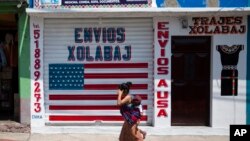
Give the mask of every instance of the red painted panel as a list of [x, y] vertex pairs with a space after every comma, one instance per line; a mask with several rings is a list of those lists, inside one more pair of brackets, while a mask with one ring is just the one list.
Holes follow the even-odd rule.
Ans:
[[[49, 108], [49, 110], [119, 110], [119, 107], [115, 105], [106, 105], [108, 106], [103, 105], [99, 106], [93, 105], [83, 105], [85, 106], [79, 105], [80, 106], [76, 105], [78, 106], [74, 105], [72, 105], [68, 106], [70, 105], [65, 106], [59, 105], [50, 105]], [[143, 105], [143, 109], [146, 110], [147, 110], [147, 105]]]
[[[84, 85], [84, 90], [100, 90], [101, 87], [101, 90], [113, 90], [118, 88], [118, 84], [88, 84]], [[131, 88], [132, 89], [147, 89], [148, 87], [148, 85], [146, 84], [133, 84]]]
[[148, 68], [148, 63], [95, 63], [93, 64], [84, 64], [84, 68]]
[[[72, 116], [64, 115], [51, 115], [50, 117], [49, 115], [49, 120], [52, 121], [92, 121], [96, 120], [109, 121], [122, 121], [125, 119], [121, 116], [86, 116], [70, 115]], [[147, 121], [147, 116], [142, 116], [141, 121]]]
[[99, 79], [108, 78], [112, 79], [121, 78], [148, 78], [148, 73], [85, 73], [84, 76], [85, 79]]
[[[117, 95], [115, 94], [111, 95], [113, 94], [107, 95], [109, 94], [105, 95], [97, 95], [93, 94], [89, 95], [91, 94], [82, 95], [66, 94], [67, 95], [50, 94], [49, 96], [49, 100], [117, 100]], [[148, 98], [147, 94], [137, 94], [140, 95], [143, 100], [149, 99]]]

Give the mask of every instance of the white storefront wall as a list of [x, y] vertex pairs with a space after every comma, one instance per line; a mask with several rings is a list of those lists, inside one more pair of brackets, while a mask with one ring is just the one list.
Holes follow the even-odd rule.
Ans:
[[[191, 31], [190, 28], [182, 28], [181, 21], [184, 17], [170, 17], [165, 19], [161, 18], [158, 18], [160, 22], [168, 22], [169, 34], [169, 41], [171, 41], [171, 36], [202, 36], [206, 35], [212, 37], [211, 56], [211, 79], [212, 77], [211, 84], [211, 105], [210, 109], [211, 109], [210, 113], [211, 127], [218, 128], [229, 128], [229, 124], [246, 124], [246, 67], [247, 39], [246, 28], [244, 33], [232, 34], [199, 34], [190, 34]], [[222, 68], [220, 54], [216, 49], [216, 45], [226, 45], [230, 46], [235, 45], [243, 45], [244, 49], [239, 53], [239, 58], [237, 67], [238, 69], [238, 96], [221, 96], [221, 72]], [[242, 24], [241, 25], [246, 27], [247, 23], [246, 16], [239, 16], [242, 17]], [[188, 21], [189, 26], [193, 26], [192, 17], [185, 17]], [[216, 27], [210, 24], [209, 27], [210, 29], [214, 29]], [[211, 20], [212, 16], [199, 16], [202, 17], [207, 17]], [[217, 19], [221, 17], [228, 17], [227, 16], [220, 16], [214, 17]], [[171, 48], [170, 42], [166, 48], [168, 49]], [[167, 52], [166, 54], [171, 53]], [[236, 27], [239, 28], [239, 26]]]
[[[46, 14], [40, 17], [33, 14], [30, 20], [31, 42], [31, 122], [32, 132], [82, 132], [85, 127], [77, 126], [87, 122], [77, 121], [50, 121], [49, 116], [65, 114], [72, 115], [94, 115], [97, 113], [101, 115], [118, 115], [119, 111], [106, 112], [94, 111], [90, 112], [76, 111], [57, 111], [49, 110], [49, 105], [71, 105], [72, 103], [68, 101], [51, 101], [48, 94], [68, 94], [69, 90], [65, 91], [49, 90], [48, 65], [51, 63], [63, 63], [67, 62], [69, 51], [66, 46], [78, 44], [74, 42], [74, 28], [78, 27], [89, 26], [100, 27], [112, 25], [114, 27], [125, 27], [126, 31], [126, 38], [124, 44], [129, 43], [137, 48], [135, 56], [139, 57], [137, 61], [132, 55], [132, 62], [145, 61], [149, 62], [148, 69], [144, 69], [149, 75], [146, 80], [140, 80], [135, 83], [145, 81], [149, 86], [146, 91], [148, 94], [148, 99], [145, 103], [148, 107], [146, 113], [148, 118], [144, 123], [149, 124], [144, 128], [149, 128], [156, 132], [161, 131], [163, 134], [169, 130], [175, 128], [171, 124], [171, 45], [171, 36], [201, 36], [206, 35], [211, 36], [211, 90], [210, 125], [209, 129], [215, 129], [219, 128], [228, 129], [230, 124], [246, 124], [246, 67], [247, 37], [246, 32], [239, 34], [190, 34], [190, 28], [183, 28], [180, 21], [184, 18], [180, 16], [171, 16], [159, 17], [155, 16], [150, 18], [125, 18], [121, 19], [117, 18], [99, 19], [66, 18], [67, 20], [56, 18], [50, 18], [46, 19]], [[221, 96], [221, 73], [222, 67], [219, 53], [216, 49], [216, 45], [226, 45], [230, 46], [239, 44], [245, 47], [239, 54], [238, 69], [238, 96]], [[194, 26], [192, 16], [186, 16], [189, 26]], [[108, 105], [115, 102], [115, 100], [100, 102], [100, 105]], [[61, 123], [58, 125], [65, 125], [65, 123], [74, 123], [73, 126], [58, 126], [50, 123]], [[137, 29], [144, 28], [140, 31], [150, 30], [154, 27], [154, 33], [149, 31], [138, 33]], [[118, 84], [128, 79], [111, 81], [110, 83]], [[247, 25], [246, 16], [243, 16], [241, 25]], [[101, 126], [90, 125], [90, 131]], [[115, 94], [115, 90], [107, 90], [107, 93]], [[110, 124], [109, 127], [103, 127], [108, 130], [114, 130]], [[37, 47], [41, 55], [35, 56]], [[138, 49], [141, 47], [146, 47], [145, 52]], [[74, 94], [83, 94], [78, 89]], [[138, 40], [131, 36], [138, 34]], [[98, 43], [93, 43], [89, 46], [98, 46]], [[37, 28], [41, 32], [37, 38]], [[110, 123], [122, 123], [119, 121], [111, 121]], [[190, 131], [200, 128], [198, 127], [192, 127]], [[40, 89], [39, 93], [35, 92], [36, 87]], [[75, 105], [81, 105], [79, 100]], [[87, 91], [86, 94], [90, 94], [93, 92]], [[142, 91], [133, 91], [134, 94]], [[35, 67], [36, 64], [43, 67]], [[202, 16], [210, 18], [213, 16], [208, 16]], [[210, 28], [214, 28], [214, 26], [209, 25]], [[89, 83], [96, 83], [93, 80]], [[105, 83], [103, 80], [98, 82]], [[217, 16], [217, 18], [226, 16]], [[57, 31], [60, 35], [56, 35]], [[135, 69], [133, 72], [139, 71]], [[40, 59], [40, 62], [35, 60]], [[119, 129], [117, 126], [112, 126]], [[202, 134], [206, 134], [204, 131]], [[84, 22], [86, 20], [89, 22]]]

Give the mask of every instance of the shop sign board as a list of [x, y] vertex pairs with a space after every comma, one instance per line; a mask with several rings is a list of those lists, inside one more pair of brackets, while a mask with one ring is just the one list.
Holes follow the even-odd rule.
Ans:
[[151, 0], [34, 0], [34, 8], [39, 8], [37, 9], [44, 8], [83, 8], [90, 8], [107, 7], [111, 8], [114, 7], [148, 7], [152, 4]]

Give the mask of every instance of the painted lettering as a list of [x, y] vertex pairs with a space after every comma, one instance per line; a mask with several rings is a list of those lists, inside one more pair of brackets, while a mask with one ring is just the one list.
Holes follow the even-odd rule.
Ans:
[[157, 103], [157, 108], [167, 108], [168, 106], [168, 100], [158, 100]]
[[[119, 61], [123, 60], [124, 61], [130, 61], [131, 59], [131, 46], [124, 46], [122, 49], [120, 46], [116, 46], [114, 50], [112, 46], [105, 46], [102, 48], [101, 46], [97, 46], [95, 50], [95, 51], [90, 50], [90, 47], [88, 46], [76, 46], [78, 47], [72, 46], [68, 46], [68, 61], [113, 61], [111, 60]], [[75, 51], [76, 49], [76, 53]]]
[[189, 34], [242, 34], [246, 32], [246, 25], [242, 25], [243, 21], [243, 17], [237, 17], [239, 16], [233, 17], [235, 16], [232, 16], [228, 17], [210, 17], [212, 18], [206, 17], [194, 17], [192, 18], [193, 24], [193, 26], [189, 26], [190, 32], [189, 30]]
[[161, 86], [165, 87], [168, 87], [167, 82], [166, 83], [165, 79], [160, 79], [159, 83], [158, 83], [157, 87], [163, 87]]
[[168, 41], [169, 40], [165, 40], [161, 41], [163, 40], [158, 40], [158, 43], [161, 45], [159, 46], [163, 48], [167, 45]]
[[[161, 116], [165, 117], [167, 116], [167, 112], [166, 110], [168, 107], [168, 99], [169, 95], [168, 91], [157, 91], [157, 101], [156, 105], [158, 109], [159, 107], [159, 111], [157, 115], [158, 117], [162, 117]], [[165, 79], [161, 79], [158, 83], [157, 87], [159, 88], [162, 87], [166, 87], [164, 88], [168, 87], [167, 82], [166, 83]]]
[[157, 117], [167, 117], [168, 116], [166, 110], [164, 109], [160, 109], [157, 115]]
[[168, 30], [168, 26], [166, 26], [170, 23], [168, 22], [159, 22], [158, 25], [158, 30]]
[[75, 39], [75, 43], [90, 43], [94, 41], [97, 43], [98, 43], [102, 40], [103, 43], [107, 43], [105, 42], [111, 43], [115, 43], [115, 42], [119, 43], [123, 43], [125, 40], [125, 28], [121, 27], [115, 28], [116, 27], [111, 27], [105, 28], [107, 27], [102, 28], [98, 27], [87, 27], [83, 28], [76, 28], [74, 29]]
[[158, 67], [157, 70], [157, 74], [160, 75], [165, 75], [169, 73], [169, 68], [167, 67]]
[[75, 58], [74, 53], [75, 47], [74, 46], [70, 47], [72, 46], [68, 46], [69, 56], [68, 57], [68, 61], [75, 61]]
[[42, 115], [32, 115], [32, 119], [42, 119]]
[[168, 92], [166, 91], [160, 92], [162, 91], [157, 91], [157, 100], [158, 98], [157, 103], [157, 108], [167, 108], [168, 106], [168, 99], [167, 101], [168, 97]]
[[[169, 22], [158, 22], [157, 27], [158, 31], [157, 32], [157, 38], [159, 46], [159, 55], [156, 59], [157, 67], [157, 75], [169, 75], [169, 69], [168, 64], [169, 66], [169, 60], [166, 56], [166, 49], [169, 39], [169, 26], [168, 28]], [[162, 91], [157, 91], [156, 96], [156, 103], [157, 113], [157, 117], [164, 117], [164, 118], [168, 116], [167, 112], [168, 104], [168, 91], [164, 91], [164, 90]], [[164, 80], [163, 77], [160, 79], [157, 85], [157, 88], [161, 88], [163, 87], [164, 89], [168, 87], [168, 85], [165, 79], [165, 76], [164, 76]]]
[[166, 51], [165, 49], [168, 43], [169, 39], [169, 35], [168, 24], [170, 23], [166, 22], [159, 22], [158, 25], [158, 29], [157, 34], [158, 42], [160, 46], [160, 58], [157, 58], [157, 74], [160, 75], [167, 75], [169, 73], [168, 68], [169, 70], [168, 66], [169, 62], [168, 64], [168, 58], [164, 57], [166, 56], [165, 51]]

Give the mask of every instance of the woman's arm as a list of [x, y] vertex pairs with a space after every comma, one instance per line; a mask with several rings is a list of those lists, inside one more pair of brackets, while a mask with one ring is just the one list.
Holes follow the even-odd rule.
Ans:
[[129, 103], [131, 99], [131, 96], [130, 95], [126, 95], [122, 100], [122, 97], [123, 91], [119, 89], [117, 92], [118, 96], [117, 101], [117, 105], [120, 106], [124, 104]]

